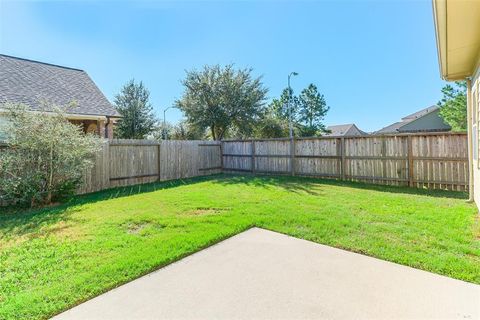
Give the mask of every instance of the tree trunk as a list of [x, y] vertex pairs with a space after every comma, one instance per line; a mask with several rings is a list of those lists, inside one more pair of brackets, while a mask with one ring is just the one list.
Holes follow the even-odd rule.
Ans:
[[212, 139], [215, 140], [216, 140], [215, 125], [213, 124], [211, 125], [211, 129]]

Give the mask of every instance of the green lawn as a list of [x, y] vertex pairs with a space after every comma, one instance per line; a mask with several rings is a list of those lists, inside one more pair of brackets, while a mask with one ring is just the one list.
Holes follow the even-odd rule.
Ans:
[[373, 256], [471, 282], [480, 283], [480, 227], [475, 205], [465, 203], [465, 193], [430, 191], [303, 178], [218, 176], [116, 189], [80, 197], [69, 203], [57, 207], [21, 213], [0, 214], [0, 319], [21, 318], [46, 318], [119, 285], [251, 227], [256, 226], [325, 244]]

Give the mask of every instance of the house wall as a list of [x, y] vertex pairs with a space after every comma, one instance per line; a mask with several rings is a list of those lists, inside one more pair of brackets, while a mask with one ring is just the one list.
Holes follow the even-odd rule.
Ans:
[[440, 110], [436, 110], [407, 124], [400, 128], [399, 132], [408, 132], [431, 131], [448, 131], [451, 129], [449, 125], [448, 126], [440, 116], [439, 111]]
[[[113, 129], [114, 123], [111, 119], [108, 125], [104, 121], [90, 120], [68, 120], [73, 124], [81, 126], [84, 133], [89, 132], [98, 134], [100, 137], [112, 139], [113, 137]], [[5, 114], [0, 113], [0, 142], [6, 140], [6, 134], [5, 125], [7, 124], [8, 120]]]
[[479, 120], [480, 112], [480, 67], [478, 67], [471, 82], [471, 91], [472, 115], [470, 120], [471, 122], [472, 133], [471, 136], [472, 141], [473, 175], [473, 187], [474, 199], [477, 205], [480, 206], [480, 170], [479, 151], [480, 145], [479, 141], [480, 125], [480, 118]]
[[85, 133], [94, 133], [98, 135], [103, 138], [113, 139], [113, 128], [114, 124], [112, 120], [108, 122], [101, 120], [68, 120], [72, 123], [81, 126]]

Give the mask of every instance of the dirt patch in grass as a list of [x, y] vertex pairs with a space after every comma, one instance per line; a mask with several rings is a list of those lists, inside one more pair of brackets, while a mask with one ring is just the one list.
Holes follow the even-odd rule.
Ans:
[[51, 226], [42, 227], [38, 230], [28, 233], [27, 233], [15, 238], [0, 239], [0, 249], [5, 249], [12, 246], [19, 245], [24, 242], [36, 239], [44, 238], [49, 237], [54, 237], [60, 239], [77, 240], [85, 236], [85, 234], [80, 227], [76, 226], [69, 222], [65, 221], [61, 221]]
[[38, 236], [54, 236], [58, 238], [73, 240], [77, 240], [83, 237], [85, 234], [81, 229], [70, 222], [60, 221], [60, 222], [48, 228], [42, 230]]
[[123, 222], [122, 226], [126, 232], [126, 233], [134, 235], [141, 235], [143, 236], [148, 234], [152, 231], [157, 231], [165, 227], [165, 225], [160, 224], [156, 222], [151, 221], [147, 221], [143, 220], [145, 221], [133, 221]]
[[151, 223], [146, 221], [141, 221], [139, 222], [130, 222], [126, 223], [125, 227], [128, 234], [138, 234], [143, 230], [149, 226], [151, 225]]
[[219, 214], [232, 210], [229, 208], [225, 208], [205, 207], [197, 207], [196, 209], [189, 211], [185, 214], [190, 215], [196, 216], [211, 215]]

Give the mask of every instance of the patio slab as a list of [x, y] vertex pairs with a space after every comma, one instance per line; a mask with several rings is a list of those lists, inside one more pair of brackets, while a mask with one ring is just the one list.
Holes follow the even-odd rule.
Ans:
[[480, 319], [480, 286], [419, 270], [257, 228], [253, 228], [152, 273], [119, 287], [58, 315], [55, 319], [370, 319]]

